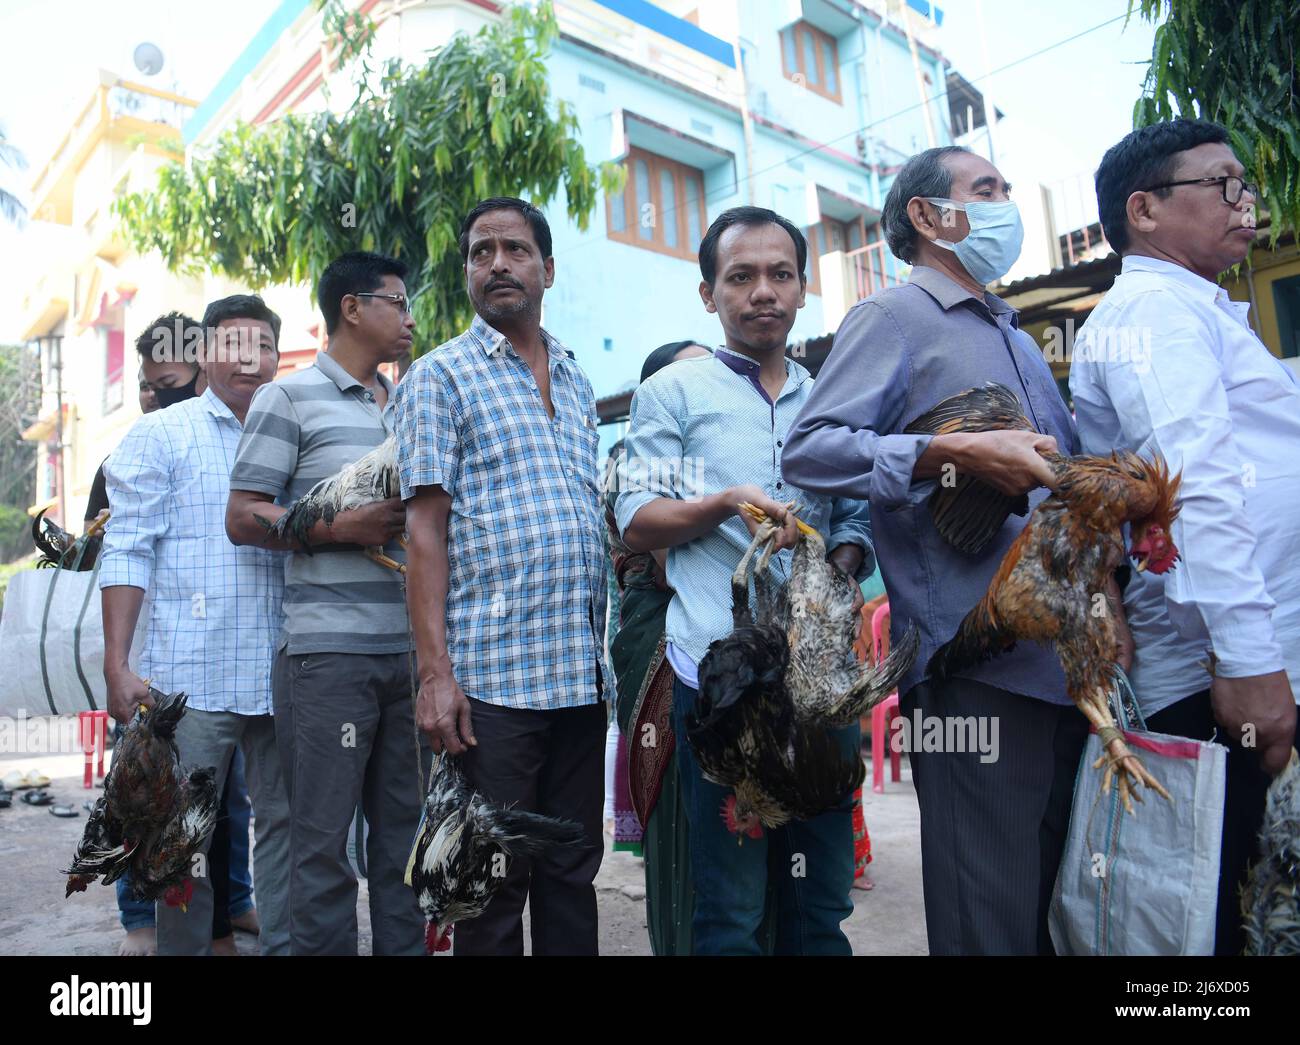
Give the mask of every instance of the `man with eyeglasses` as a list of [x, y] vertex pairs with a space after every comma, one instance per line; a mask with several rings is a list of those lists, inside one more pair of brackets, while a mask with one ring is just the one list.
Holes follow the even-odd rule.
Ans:
[[289, 503], [387, 439], [393, 427], [394, 387], [378, 368], [410, 352], [414, 324], [407, 306], [404, 263], [378, 254], [352, 251], [334, 260], [321, 276], [317, 294], [330, 342], [313, 365], [266, 386], [253, 402], [232, 472], [226, 526], [233, 543], [287, 550], [285, 618], [273, 675], [276, 736], [288, 790], [292, 825], [291, 930], [293, 954], [357, 954], [356, 879], [345, 853], [349, 831], [359, 802], [371, 829], [366, 846], [373, 954], [422, 954], [424, 919], [402, 877], [420, 812], [409, 639], [404, 592], [398, 575], [366, 557], [363, 548], [383, 545], [387, 556], [403, 561], [404, 506], [396, 498], [341, 512], [311, 528], [305, 548], [290, 540], [269, 540], [261, 519], [274, 522]]
[[1229, 145], [1227, 129], [1207, 121], [1176, 120], [1136, 130], [1106, 152], [1095, 177], [1100, 217], [1108, 242], [1123, 258], [1121, 274], [1076, 337], [1069, 378], [1084, 452], [1109, 453], [1113, 447], [1164, 457], [1181, 478], [1182, 510], [1171, 535], [1183, 559], [1162, 577], [1135, 571], [1124, 592], [1125, 608], [1136, 648], [1131, 678], [1148, 726], [1156, 731], [1223, 743], [1229, 748], [1220, 870], [1216, 954], [1240, 954], [1244, 942], [1238, 898], [1263, 814], [1268, 777], [1285, 767], [1295, 739], [1295, 694], [1300, 693], [1300, 528], [1295, 522], [1300, 486], [1300, 382], [1267, 349], [1248, 325], [1248, 303], [1232, 301], [1217, 283], [1219, 274], [1245, 260], [1255, 234], [1256, 189]]

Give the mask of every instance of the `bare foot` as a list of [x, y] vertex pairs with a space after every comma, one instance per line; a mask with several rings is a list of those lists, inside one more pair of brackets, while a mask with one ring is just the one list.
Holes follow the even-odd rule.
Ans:
[[874, 889], [874, 883], [866, 873], [853, 880], [852, 887], [863, 891], [870, 891]]
[[118, 956], [153, 956], [157, 954], [157, 944], [156, 929], [151, 926], [127, 932], [119, 947]]
[[231, 925], [236, 930], [255, 935], [260, 934], [260, 922], [256, 908], [251, 908], [245, 913], [231, 919]]
[[233, 934], [222, 938], [213, 939], [212, 944], [212, 952], [214, 956], [239, 956], [239, 952]]

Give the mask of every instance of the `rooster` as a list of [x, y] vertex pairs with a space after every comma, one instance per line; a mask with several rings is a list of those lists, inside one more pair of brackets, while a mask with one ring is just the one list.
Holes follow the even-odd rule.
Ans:
[[[738, 836], [761, 837], [762, 827], [778, 828], [794, 820], [808, 820], [837, 805], [863, 782], [865, 768], [860, 758], [844, 755], [830, 729], [849, 724], [887, 694], [915, 658], [916, 638], [912, 634], [880, 668], [863, 668], [853, 655], [852, 580], [825, 559], [825, 544], [814, 529], [801, 522], [791, 578], [784, 590], [776, 591], [765, 574], [775, 543], [776, 526], [755, 507], [744, 508], [760, 524], [732, 579], [733, 632], [710, 646], [699, 667], [699, 698], [686, 720], [688, 740], [705, 777], [734, 791], [721, 810], [725, 826]], [[758, 620], [749, 611], [749, 566], [760, 545], [765, 547], [753, 571]]]
[[[86, 571], [92, 569], [103, 540], [101, 531], [108, 516], [95, 520], [80, 539], [76, 537], [45, 516], [47, 508], [36, 514], [31, 527], [31, 534], [34, 545], [41, 554], [36, 563], [36, 568], [56, 568]], [[82, 548], [81, 554], [78, 561], [78, 552]]]
[[[1112, 615], [1094, 610], [1113, 571], [1124, 560], [1123, 525], [1130, 525], [1129, 555], [1137, 561], [1136, 570], [1162, 574], [1174, 567], [1179, 555], [1170, 533], [1178, 508], [1179, 475], [1171, 478], [1164, 460], [1148, 461], [1130, 452], [1116, 452], [1107, 457], [1041, 453], [1055, 475], [1054, 492], [1040, 503], [1008, 550], [983, 599], [966, 615], [953, 638], [934, 653], [926, 669], [936, 681], [1013, 647], [1019, 639], [1054, 643], [1065, 674], [1068, 694], [1097, 731], [1106, 753], [1093, 768], [1105, 765], [1104, 792], [1116, 778], [1126, 810], [1135, 811], [1129, 796], [1141, 799], [1138, 784], [1170, 797], [1129, 750], [1111, 715], [1107, 697], [1118, 647]], [[984, 546], [1019, 502], [967, 476], [951, 488], [940, 488], [930, 501], [937, 529], [954, 545]], [[950, 397], [907, 427], [917, 432], [986, 431], [1001, 428], [1032, 430], [1014, 393], [1000, 385], [990, 384]], [[970, 520], [962, 521], [968, 505], [974, 506]]]
[[108, 885], [130, 870], [132, 886], [139, 900], [161, 899], [173, 906], [186, 906], [191, 895], [190, 862], [205, 842], [215, 823], [219, 802], [212, 768], [184, 772], [173, 737], [188, 700], [183, 692], [168, 695], [152, 689], [153, 709], [140, 706], [114, 751], [113, 765], [104, 783], [105, 793], [95, 803], [67, 874], [66, 896], [84, 889], [98, 877]]
[[290, 505], [283, 515], [273, 523], [258, 516], [258, 520], [276, 539], [294, 539], [306, 553], [312, 554], [307, 542], [308, 532], [316, 522], [323, 519], [327, 525], [332, 523], [337, 514], [400, 495], [400, 487], [395, 436], [389, 438], [356, 461], [345, 466], [336, 474], [319, 482]]
[[1247, 955], [1300, 955], [1300, 758], [1293, 752], [1287, 767], [1270, 785], [1264, 818], [1259, 835], [1261, 858], [1251, 869], [1242, 897], [1242, 910], [1247, 941]]
[[556, 846], [586, 846], [583, 828], [575, 822], [556, 819], [521, 810], [505, 809], [492, 805], [469, 787], [454, 759], [443, 752], [435, 765], [406, 877], [427, 920], [426, 951], [430, 954], [448, 949], [454, 925], [481, 915], [504, 881], [512, 858], [519, 856], [536, 856]]

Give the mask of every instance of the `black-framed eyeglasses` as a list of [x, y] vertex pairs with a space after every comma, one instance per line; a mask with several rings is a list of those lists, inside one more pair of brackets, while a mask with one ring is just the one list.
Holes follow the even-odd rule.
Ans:
[[1254, 183], [1245, 181], [1237, 176], [1218, 176], [1169, 182], [1159, 185], [1151, 186], [1140, 191], [1148, 191], [1185, 185], [1220, 184], [1222, 191], [1222, 197], [1225, 203], [1235, 206], [1240, 200], [1243, 192], [1248, 192], [1257, 199], [1259, 194], [1258, 186]]
[[408, 299], [404, 295], [398, 294], [377, 293], [367, 292], [363, 292], [352, 295], [358, 297], [366, 297], [383, 299], [393, 302], [402, 313], [406, 314], [410, 314], [410, 307]]

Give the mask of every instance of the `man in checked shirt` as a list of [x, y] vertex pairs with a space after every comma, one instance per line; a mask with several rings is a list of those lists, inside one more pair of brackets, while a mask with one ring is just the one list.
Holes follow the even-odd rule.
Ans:
[[418, 360], [398, 387], [396, 426], [401, 484], [409, 536], [407, 597], [420, 673], [417, 721], [438, 749], [461, 757], [469, 783], [492, 801], [582, 823], [590, 846], [556, 850], [531, 862], [514, 859], [505, 882], [482, 917], [455, 926], [455, 954], [523, 954], [522, 905], [530, 901], [532, 954], [597, 954], [597, 903], [593, 882], [602, 854], [603, 759], [606, 718], [600, 669], [605, 599], [603, 520], [599, 500], [595, 398], [589, 380], [558, 341], [540, 327], [541, 301], [554, 276], [550, 231], [542, 212], [518, 198], [494, 198], [478, 203], [463, 223], [459, 240], [470, 298], [477, 314], [468, 331]]
[[[188, 706], [175, 735], [181, 761], [189, 767], [215, 766], [217, 794], [222, 792], [236, 745], [242, 750], [256, 819], [254, 862], [263, 955], [289, 953], [288, 881], [289, 837], [288, 805], [276, 747], [270, 678], [283, 592], [283, 571], [277, 555], [260, 549], [234, 547], [226, 537], [225, 514], [231, 468], [253, 394], [274, 377], [278, 364], [279, 317], [254, 295], [238, 295], [211, 302], [204, 315], [206, 343], [200, 362], [208, 387], [202, 395], [147, 415], [135, 424], [104, 466], [113, 517], [106, 531], [100, 569], [109, 711], [118, 722], [128, 722], [139, 704], [150, 705], [149, 686], [129, 668], [130, 647], [146, 594], [150, 595], [147, 638], [139, 666], [157, 690], [187, 692]], [[195, 877], [188, 912], [160, 903], [157, 908], [158, 954], [211, 954], [213, 892], [208, 876]]]

